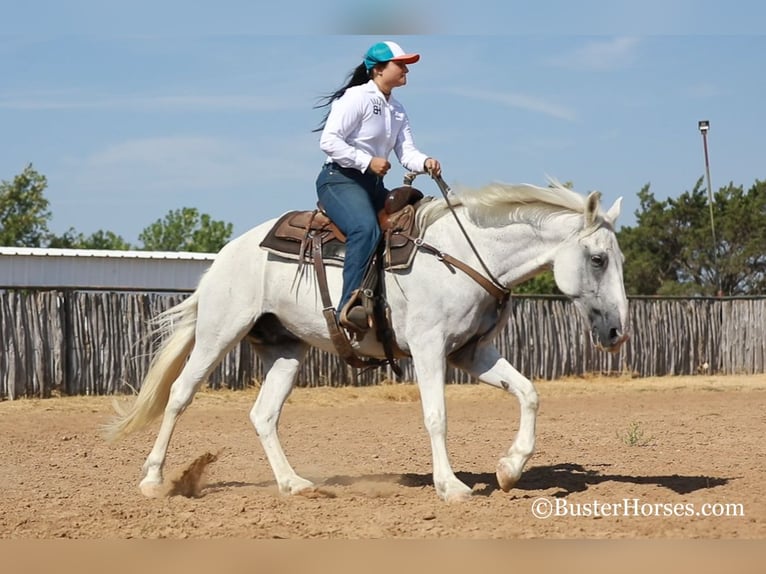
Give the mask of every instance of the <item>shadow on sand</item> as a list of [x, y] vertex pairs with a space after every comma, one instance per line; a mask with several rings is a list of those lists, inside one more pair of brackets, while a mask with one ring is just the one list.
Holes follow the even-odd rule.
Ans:
[[[600, 468], [586, 468], [579, 464], [563, 463], [554, 465], [532, 467], [525, 471], [520, 480], [514, 488], [515, 491], [543, 491], [555, 488], [560, 490], [551, 496], [564, 497], [575, 492], [583, 492], [593, 485], [609, 482], [617, 482], [640, 485], [654, 485], [668, 489], [680, 494], [687, 494], [698, 490], [707, 489], [727, 484], [732, 478], [703, 476], [663, 475], [638, 476], [607, 473], [603, 469], [611, 465], [596, 465]], [[390, 474], [364, 475], [355, 477], [345, 476], [333, 476], [323, 481], [322, 486], [351, 486], [358, 483], [375, 482], [391, 483], [414, 488], [433, 486], [432, 474]], [[474, 494], [488, 496], [499, 489], [494, 473], [456, 472], [457, 477], [474, 490]]]

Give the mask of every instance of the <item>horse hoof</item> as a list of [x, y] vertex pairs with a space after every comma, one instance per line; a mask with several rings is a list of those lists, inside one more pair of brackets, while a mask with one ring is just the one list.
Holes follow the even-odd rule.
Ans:
[[280, 485], [280, 493], [284, 495], [294, 495], [306, 493], [315, 490], [316, 486], [310, 481], [302, 478], [298, 478], [289, 481], [286, 484]]
[[296, 493], [296, 495], [302, 497], [312, 499], [330, 499], [338, 497], [334, 492], [321, 487], [313, 487], [311, 488], [303, 489]]
[[164, 496], [165, 492], [162, 483], [149, 482], [147, 483], [142, 482], [139, 486], [140, 491], [145, 497], [150, 498], [160, 498]]
[[510, 465], [506, 462], [501, 460], [498, 464], [496, 471], [496, 475], [499, 486], [503, 492], [509, 492], [516, 484], [520, 477], [521, 472], [516, 472], [509, 468]]
[[456, 479], [442, 483], [436, 483], [436, 490], [439, 497], [444, 501], [448, 503], [459, 503], [468, 501], [472, 496], [472, 489], [460, 481]]
[[455, 503], [464, 503], [469, 501], [472, 497], [472, 490], [464, 491], [455, 492], [448, 494], [444, 497], [445, 502], [450, 504]]

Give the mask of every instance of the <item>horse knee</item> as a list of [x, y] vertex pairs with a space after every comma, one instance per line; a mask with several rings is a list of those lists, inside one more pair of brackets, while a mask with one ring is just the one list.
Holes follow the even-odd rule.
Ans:
[[539, 405], [539, 396], [535, 388], [530, 384], [530, 387], [524, 394], [525, 401], [529, 409], [537, 412]]
[[424, 425], [431, 436], [432, 435], [443, 435], [446, 431], [446, 417], [444, 412], [434, 411], [436, 412], [430, 412], [424, 413]]
[[522, 406], [527, 408], [536, 412], [539, 406], [539, 396], [532, 382], [525, 378], [514, 385], [510, 386], [507, 383], [503, 385], [504, 388], [516, 396]]
[[267, 436], [273, 432], [276, 427], [276, 423], [278, 418], [278, 414], [261, 412], [256, 405], [250, 412], [249, 418], [255, 430], [257, 436], [262, 437]]
[[165, 411], [177, 416], [181, 415], [192, 402], [196, 387], [189, 388], [185, 385], [174, 384], [171, 389]]

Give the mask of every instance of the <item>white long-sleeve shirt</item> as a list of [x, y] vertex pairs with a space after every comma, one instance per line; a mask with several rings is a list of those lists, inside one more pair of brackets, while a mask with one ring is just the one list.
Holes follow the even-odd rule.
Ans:
[[403, 106], [392, 95], [388, 101], [371, 79], [368, 83], [348, 88], [342, 96], [333, 102], [320, 139], [320, 147], [327, 157], [341, 166], [355, 168], [362, 172], [366, 171], [373, 157], [382, 157], [388, 159], [390, 152], [394, 151], [400, 163], [409, 171], [424, 172], [424, 162], [429, 157], [415, 147], [407, 114]]

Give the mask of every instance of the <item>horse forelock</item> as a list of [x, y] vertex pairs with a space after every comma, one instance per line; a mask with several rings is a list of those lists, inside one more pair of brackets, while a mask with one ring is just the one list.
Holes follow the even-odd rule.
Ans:
[[[511, 184], [495, 183], [476, 189], [463, 188], [448, 198], [452, 207], [461, 208], [474, 223], [483, 227], [503, 225], [516, 221], [541, 221], [561, 213], [583, 214], [586, 207], [586, 197], [562, 185], [554, 180], [550, 180], [550, 187], [541, 187], [530, 184]], [[444, 198], [430, 202], [421, 209], [419, 223], [423, 229], [442, 217], [450, 210]]]

